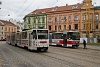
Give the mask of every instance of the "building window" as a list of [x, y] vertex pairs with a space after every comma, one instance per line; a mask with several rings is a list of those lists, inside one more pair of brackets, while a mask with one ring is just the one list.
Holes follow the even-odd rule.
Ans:
[[61, 17], [58, 17], [58, 21], [61, 22]]
[[78, 29], [78, 24], [76, 24], [74, 25], [75, 29]]
[[25, 23], [27, 19], [25, 17], [24, 21]]
[[84, 24], [83, 29], [86, 29], [86, 24]]
[[42, 23], [45, 23], [45, 17], [42, 17]]
[[28, 22], [30, 25], [30, 17], [28, 17]]
[[66, 30], [66, 25], [64, 25], [64, 30]]
[[52, 22], [52, 19], [50, 18], [48, 18], [48, 22]]
[[61, 30], [61, 25], [59, 25], [59, 29]]
[[49, 30], [51, 30], [51, 26], [49, 26]]
[[74, 16], [74, 20], [77, 21], [78, 20], [78, 16]]
[[69, 25], [69, 31], [71, 29], [71, 25]]
[[93, 15], [91, 13], [90, 15], [90, 20], [94, 19], [93, 18]]
[[72, 9], [77, 9], [79, 7], [77, 6], [72, 6]]
[[3, 26], [2, 29], [3, 31]]
[[92, 29], [92, 25], [91, 27], [92, 24], [90, 24], [90, 29]]
[[36, 19], [34, 19], [34, 23], [36, 23]]
[[72, 20], [71, 19], [71, 16], [68, 16], [68, 21]]
[[14, 28], [15, 33], [16, 32], [16, 28]]
[[40, 23], [40, 18], [38, 18], [38, 23]]
[[55, 30], [57, 30], [57, 26], [55, 26]]
[[95, 20], [98, 20], [99, 19], [99, 15], [97, 13], [95, 16]]
[[12, 32], [14, 32], [13, 29], [12, 27]]
[[3, 35], [3, 32], [2, 33]]
[[26, 30], [27, 25], [25, 23], [24, 27]]
[[83, 20], [86, 20], [86, 15], [83, 15]]
[[57, 22], [57, 18], [55, 16], [55, 22]]
[[66, 16], [64, 16], [64, 21], [66, 21]]
[[98, 29], [98, 23], [96, 23], [96, 29]]
[[9, 26], [9, 30], [10, 32], [10, 28]]

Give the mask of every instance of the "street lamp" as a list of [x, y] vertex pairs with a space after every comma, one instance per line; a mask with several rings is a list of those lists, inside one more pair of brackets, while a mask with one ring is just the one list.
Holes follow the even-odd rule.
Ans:
[[9, 13], [8, 16], [10, 16]]
[[[1, 0], [0, 2], [0, 6], [2, 4]], [[0, 8], [1, 10], [1, 6]]]
[[1, 0], [0, 3], [1, 4], [2, 4]]

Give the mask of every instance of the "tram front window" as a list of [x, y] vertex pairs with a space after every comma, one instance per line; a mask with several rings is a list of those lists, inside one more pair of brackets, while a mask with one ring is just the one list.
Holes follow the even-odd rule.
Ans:
[[48, 30], [37, 30], [38, 39], [48, 39]]
[[67, 39], [77, 40], [81, 39], [80, 38], [79, 32], [69, 32], [67, 35]]
[[80, 37], [79, 33], [73, 33], [73, 40], [79, 40], [80, 38]]
[[48, 35], [38, 35], [38, 39], [48, 39]]

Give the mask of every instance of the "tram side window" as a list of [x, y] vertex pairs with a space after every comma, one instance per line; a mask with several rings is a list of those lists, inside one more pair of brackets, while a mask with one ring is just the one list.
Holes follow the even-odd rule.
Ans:
[[22, 32], [22, 39], [26, 39], [27, 37], [27, 32]]
[[12, 35], [12, 41], [16, 40], [15, 39], [15, 35], [13, 33]]
[[63, 35], [61, 34], [56, 34], [51, 37], [54, 39], [59, 39], [63, 38]]
[[20, 39], [20, 34], [18, 32], [16, 35], [17, 40], [18, 39]]
[[55, 35], [52, 36], [53, 39], [57, 39], [57, 36]]
[[68, 33], [67, 38], [68, 39], [72, 39], [72, 33]]

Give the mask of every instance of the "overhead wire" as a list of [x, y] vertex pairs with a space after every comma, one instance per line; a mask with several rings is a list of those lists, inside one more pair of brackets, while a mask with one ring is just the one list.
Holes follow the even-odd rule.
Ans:
[[[34, 2], [31, 2], [20, 14], [17, 16], [21, 16], [21, 14], [25, 12], [32, 4]], [[15, 18], [16, 19], [19, 17]], [[35, 0], [35, 1], [36, 1], [37, 0]]]
[[[26, 9], [28, 9], [30, 7], [33, 2], [27, 7], [26, 8], [25, 10], [19, 14], [19, 16], [25, 11], [26, 11]], [[58, 2], [59, 1], [57, 0], [57, 2], [56, 2], [51, 5], [49, 6], [51, 6]]]
[[24, 2], [14, 14], [16, 14], [22, 7], [26, 2], [27, 0], [24, 1]]
[[[18, 16], [21, 16], [22, 14], [23, 13], [31, 6], [33, 2], [32, 1], [30, 5], [27, 6], [29, 7], [27, 7], [22, 11], [24, 12], [21, 12]], [[51, 6], [60, 1], [57, 0], [56, 2], [50, 5]], [[15, 18], [17, 19], [19, 17]]]
[[55, 3], [54, 1], [54, 3], [49, 6], [51, 6], [55, 4], [60, 1], [60, 0], [59, 1], [57, 0], [56, 1]]

